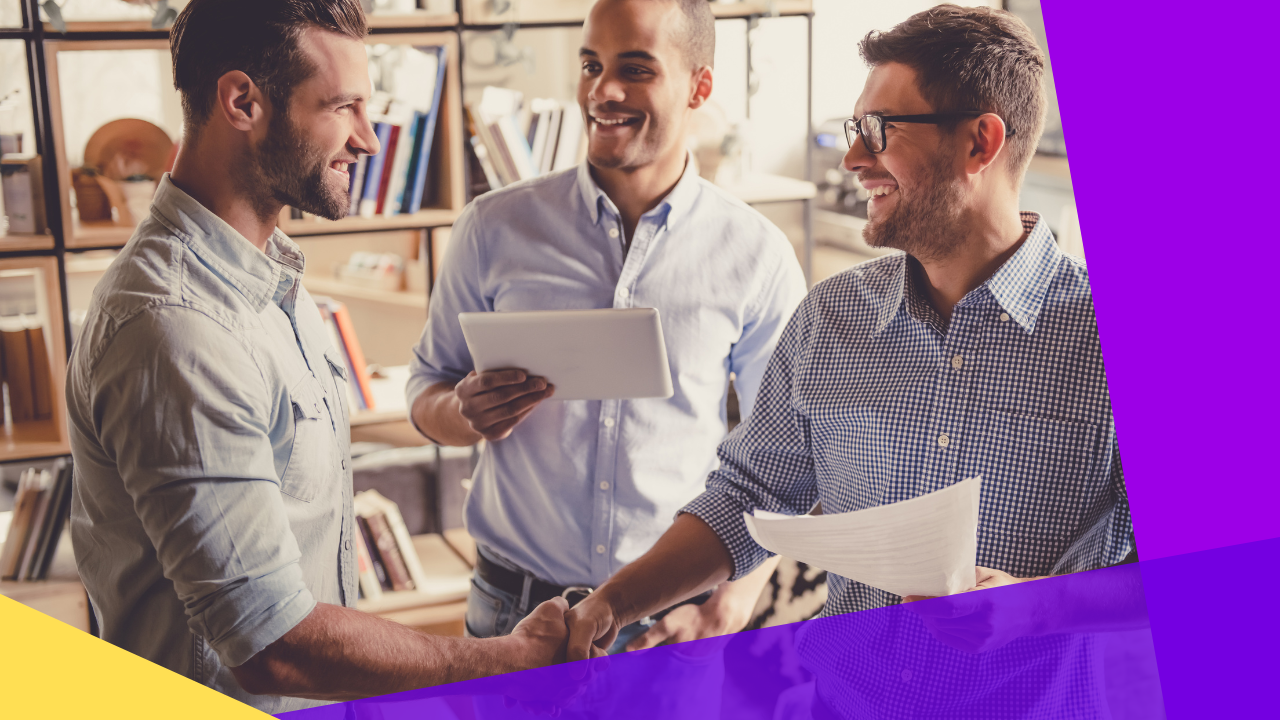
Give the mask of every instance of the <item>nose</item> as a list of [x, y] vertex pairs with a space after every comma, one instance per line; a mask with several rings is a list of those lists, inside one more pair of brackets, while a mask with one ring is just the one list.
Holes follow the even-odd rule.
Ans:
[[869, 152], [860, 137], [855, 137], [851, 147], [844, 156], [842, 161], [842, 165], [845, 170], [855, 173], [864, 171], [870, 168], [876, 164], [876, 157], [873, 153]]
[[621, 83], [609, 73], [602, 73], [591, 83], [588, 94], [588, 99], [595, 103], [614, 102], [622, 102], [626, 96]]
[[362, 110], [359, 114], [354, 127], [349, 145], [353, 149], [360, 153], [375, 155], [380, 151], [380, 144], [369, 117]]

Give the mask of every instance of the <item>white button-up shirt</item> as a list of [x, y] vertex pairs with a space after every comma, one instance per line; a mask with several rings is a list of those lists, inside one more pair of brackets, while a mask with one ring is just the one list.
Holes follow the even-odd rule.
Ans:
[[677, 510], [701, 491], [708, 473], [717, 466], [715, 447], [725, 434], [725, 404], [730, 371], [736, 374], [735, 386], [744, 418], [751, 411], [765, 367], [785, 323], [806, 292], [794, 251], [784, 235], [758, 213], [688, 170], [670, 194], [641, 218], [626, 249], [616, 236], [621, 214], [592, 178], [585, 163], [577, 169], [552, 174], [478, 197], [458, 219], [430, 304], [428, 323], [415, 353], [407, 394], [410, 405], [430, 384], [460, 381], [474, 367], [456, 316], [462, 312], [654, 307], [659, 310], [675, 391], [669, 399], [544, 402], [504, 440], [486, 444], [466, 506], [466, 526], [479, 543], [544, 580], [562, 585], [597, 585], [650, 548], [672, 521]]

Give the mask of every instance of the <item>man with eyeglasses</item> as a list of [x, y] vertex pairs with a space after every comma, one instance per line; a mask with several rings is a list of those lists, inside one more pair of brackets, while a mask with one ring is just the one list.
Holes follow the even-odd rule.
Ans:
[[[633, 618], [749, 572], [770, 555], [749, 537], [742, 515], [758, 509], [800, 516], [820, 504], [823, 513], [847, 512], [917, 497], [975, 476], [982, 476], [977, 589], [1116, 564], [1133, 550], [1130, 517], [1086, 269], [1082, 262], [1062, 254], [1041, 217], [1018, 210], [1019, 188], [1045, 122], [1044, 56], [1024, 23], [1005, 11], [944, 5], [917, 14], [888, 32], [872, 32], [859, 47], [872, 70], [846, 129], [851, 147], [843, 163], [872, 193], [864, 236], [871, 245], [902, 250], [846, 271], [815, 286], [789, 323], [767, 369], [754, 414], [720, 445], [721, 466], [654, 547], [569, 612], [569, 660], [586, 657], [590, 645], [604, 645]], [[895, 604], [905, 599], [831, 573], [825, 616]], [[1061, 673], [1084, 672], [1066, 662]]]

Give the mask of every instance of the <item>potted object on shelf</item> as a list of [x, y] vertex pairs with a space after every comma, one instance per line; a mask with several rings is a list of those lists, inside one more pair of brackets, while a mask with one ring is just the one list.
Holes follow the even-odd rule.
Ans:
[[[171, 164], [175, 146], [166, 132], [152, 123], [138, 119], [120, 119], [105, 124], [90, 137], [84, 152], [84, 166], [72, 172], [72, 184], [75, 192], [80, 222], [113, 222], [127, 227], [132, 226], [146, 216], [158, 180]], [[103, 208], [101, 195], [106, 197], [107, 207]]]

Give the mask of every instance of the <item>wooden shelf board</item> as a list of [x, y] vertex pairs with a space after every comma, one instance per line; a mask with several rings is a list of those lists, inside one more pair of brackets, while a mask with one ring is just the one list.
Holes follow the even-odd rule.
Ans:
[[298, 236], [398, 229], [409, 229], [452, 225], [460, 212], [450, 209], [427, 209], [414, 214], [371, 218], [349, 217], [334, 221], [322, 219], [294, 220], [283, 220], [280, 224], [280, 229], [290, 236]]
[[788, 177], [758, 173], [744, 175], [740, 180], [720, 186], [739, 199], [749, 204], [806, 200], [816, 197], [817, 192], [815, 183]]
[[[546, 0], [537, 4], [526, 3], [514, 6], [512, 10], [501, 14], [493, 14], [487, 0], [462, 0], [463, 20], [466, 25], [499, 25], [512, 22], [522, 25], [531, 25], [555, 23], [583, 23], [594, 0]], [[813, 0], [743, 0], [739, 2], [714, 2], [709, 4], [716, 18], [744, 18], [755, 15], [769, 15], [773, 8], [782, 16], [808, 15], [813, 13]]]
[[6, 428], [4, 434], [0, 436], [0, 462], [35, 457], [39, 457], [69, 453], [69, 444], [62, 438], [61, 430], [56, 419], [16, 423]]
[[114, 246], [123, 247], [132, 235], [136, 227], [113, 222], [82, 222], [73, 219], [72, 228], [66, 243], [68, 248], [83, 247], [97, 247]]
[[369, 28], [438, 28], [455, 26], [458, 22], [458, 13], [429, 13], [424, 11], [405, 14], [372, 14], [367, 16]]
[[33, 235], [26, 235], [17, 234], [13, 235], [0, 236], [0, 252], [15, 252], [37, 250], [47, 250], [54, 248], [54, 239], [52, 235], [43, 234]]
[[[168, 28], [153, 28], [149, 20], [109, 20], [105, 21], [67, 21], [66, 26], [67, 34], [97, 32], [168, 32]], [[62, 36], [50, 23], [46, 22], [43, 25], [45, 33], [56, 38]]]
[[405, 291], [386, 291], [362, 287], [331, 278], [304, 276], [303, 284], [312, 295], [328, 295], [343, 298], [350, 298], [426, 310], [427, 298], [425, 292], [418, 293]]
[[351, 414], [349, 423], [352, 427], [397, 422], [406, 422], [407, 411], [404, 408], [387, 411], [358, 411]]

